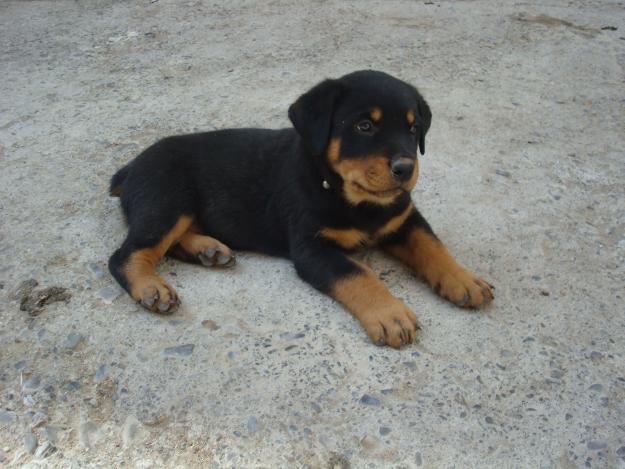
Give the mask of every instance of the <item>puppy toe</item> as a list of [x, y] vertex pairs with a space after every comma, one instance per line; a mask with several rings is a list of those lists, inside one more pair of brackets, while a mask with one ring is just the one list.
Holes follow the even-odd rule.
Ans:
[[229, 267], [233, 266], [236, 262], [236, 260], [234, 256], [230, 254], [219, 253], [217, 256], [217, 265], [220, 267]]
[[153, 312], [161, 314], [171, 314], [176, 311], [180, 303], [180, 301], [174, 289], [161, 278], [157, 276], [141, 278], [141, 284], [135, 286], [134, 292], [132, 296], [145, 308]]
[[235, 258], [230, 252], [219, 249], [213, 248], [208, 248], [197, 255], [203, 265], [209, 267], [231, 267], [236, 263]]

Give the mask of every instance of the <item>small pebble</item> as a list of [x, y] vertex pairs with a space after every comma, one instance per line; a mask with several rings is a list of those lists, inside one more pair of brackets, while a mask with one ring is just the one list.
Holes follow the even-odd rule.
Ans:
[[35, 376], [23, 382], [23, 389], [26, 390], [33, 390], [38, 388], [40, 384], [41, 380], [39, 376]]
[[79, 426], [78, 431], [78, 439], [81, 444], [86, 448], [90, 448], [92, 444], [91, 439], [92, 435], [96, 436], [95, 435], [98, 431], [98, 427], [92, 422], [84, 422]]
[[42, 429], [42, 435], [49, 441], [53, 443], [57, 443], [59, 439], [60, 428], [55, 426], [44, 426]]
[[486, 416], [485, 419], [486, 423], [491, 424], [493, 424], [494, 421], [493, 421], [492, 417], [488, 416]]
[[47, 415], [41, 411], [37, 411], [33, 416], [32, 418], [32, 422], [31, 427], [34, 428], [44, 423], [47, 419]]
[[36, 437], [33, 433], [29, 432], [25, 434], [24, 439], [24, 447], [28, 454], [33, 454], [37, 446], [37, 439]]
[[63, 345], [63, 347], [67, 350], [74, 350], [78, 345], [81, 341], [83, 337], [80, 333], [72, 332], [71, 332], [66, 339]]
[[383, 436], [384, 436], [390, 433], [391, 431], [392, 430], [388, 427], [380, 427], [379, 429], [379, 433]]
[[55, 450], [54, 446], [49, 442], [45, 442], [40, 446], [38, 447], [36, 453], [35, 451], [35, 456], [39, 458], [45, 458], [54, 452]]
[[616, 452], [617, 455], [622, 458], [625, 458], [625, 446], [621, 446]]
[[501, 176], [509, 178], [511, 175], [512, 174], [508, 171], [501, 169], [496, 169], [496, 174]]
[[64, 388], [67, 391], [72, 392], [80, 389], [81, 386], [79, 382], [77, 381], [71, 381], [66, 384]]
[[319, 413], [322, 410], [320, 406], [316, 402], [312, 402], [311, 405], [311, 406], [315, 412]]
[[173, 356], [171, 355], [182, 356], [188, 356], [192, 354], [194, 349], [194, 344], [187, 344], [165, 348], [162, 352], [166, 355]]
[[0, 410], [0, 424], [11, 423], [16, 419], [15, 414], [11, 412]]
[[90, 263], [87, 267], [92, 276], [96, 279], [100, 279], [104, 276], [104, 272], [100, 266], [98, 264], [94, 263]]
[[99, 290], [98, 295], [102, 301], [106, 304], [112, 304], [114, 300], [118, 298], [121, 295], [122, 291], [118, 286], [114, 285], [109, 285], [104, 287]]
[[102, 364], [97, 370], [94, 377], [94, 382], [98, 382], [104, 379], [108, 374], [110, 370], [110, 367], [106, 364]]
[[587, 443], [587, 448], [591, 450], [599, 450], [603, 449], [607, 447], [607, 443], [603, 441], [599, 440], [592, 440]]
[[133, 443], [137, 436], [139, 432], [141, 424], [135, 416], [129, 415], [126, 419], [123, 426], [122, 431], [122, 440], [125, 448], [129, 447]]
[[598, 392], [602, 391], [603, 387], [600, 383], [597, 383], [592, 385], [588, 388], [592, 391]]
[[252, 416], [248, 418], [247, 424], [247, 428], [250, 433], [254, 433], [258, 431], [258, 423], [256, 417]]
[[380, 404], [380, 400], [376, 398], [366, 394], [361, 397], [360, 402], [366, 405], [377, 406], [381, 405]]

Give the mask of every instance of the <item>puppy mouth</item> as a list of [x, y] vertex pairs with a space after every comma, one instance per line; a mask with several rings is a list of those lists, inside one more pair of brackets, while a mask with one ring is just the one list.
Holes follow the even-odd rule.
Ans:
[[357, 189], [377, 197], [386, 197], [394, 195], [397, 195], [402, 192], [407, 191], [403, 187], [399, 186], [390, 189], [380, 190], [371, 190], [366, 188], [357, 182], [354, 181], [353, 183]]

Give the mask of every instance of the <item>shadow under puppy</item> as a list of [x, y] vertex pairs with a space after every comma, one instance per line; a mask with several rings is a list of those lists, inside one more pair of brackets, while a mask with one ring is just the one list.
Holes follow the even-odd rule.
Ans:
[[360, 321], [375, 344], [397, 347], [414, 341], [419, 327], [415, 314], [400, 300], [393, 296], [368, 266], [350, 257], [349, 253], [364, 246], [379, 246], [408, 265], [441, 296], [462, 307], [478, 307], [493, 300], [492, 287], [457, 263], [415, 207], [409, 195], [419, 177], [417, 151], [425, 152], [425, 136], [431, 124], [431, 112], [426, 102], [414, 87], [380, 71], [358, 71], [337, 79], [327, 79], [300, 97], [288, 110], [294, 129], [232, 129], [164, 138], [150, 147], [112, 177], [111, 194], [119, 196], [129, 227], [127, 238], [109, 260], [110, 271], [132, 298], [156, 313], [172, 313], [181, 304], [175, 291], [154, 269], [164, 255], [208, 266], [226, 267], [235, 264], [232, 249], [256, 251], [292, 259], [299, 277], [340, 302]]

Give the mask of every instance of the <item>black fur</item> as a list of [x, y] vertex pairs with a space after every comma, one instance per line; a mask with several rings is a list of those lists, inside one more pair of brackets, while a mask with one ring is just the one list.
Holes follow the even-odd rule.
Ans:
[[[323, 157], [330, 138], [342, 138], [341, 159], [362, 159], [373, 153], [387, 155], [389, 160], [399, 154], [415, 159], [418, 148], [425, 152], [424, 138], [431, 121], [431, 112], [426, 102], [412, 86], [381, 72], [360, 71], [335, 80], [326, 80], [298, 99], [289, 109], [289, 116], [295, 128], [276, 130], [252, 129], [234, 129], [165, 138], [151, 146], [112, 177], [111, 194], [121, 194], [121, 204], [129, 224], [128, 237], [110, 259], [110, 270], [122, 286], [129, 289], [124, 274], [124, 265], [131, 253], [139, 249], [156, 245], [183, 214], [192, 216], [202, 232], [237, 250], [250, 250], [292, 259], [299, 275], [319, 290], [329, 292], [337, 280], [360, 270], [341, 247], [318, 234], [323, 227], [354, 228], [373, 233], [389, 220], [403, 212], [410, 203], [410, 193], [402, 192], [392, 204], [382, 205], [367, 202], [353, 206], [343, 196], [343, 181]], [[354, 124], [371, 105], [380, 106], [383, 114], [383, 124], [374, 136], [363, 136], [354, 131]], [[411, 226], [428, 226], [416, 211], [394, 236], [398, 237]], [[403, 116], [408, 109], [414, 110], [418, 126], [415, 134], [410, 133]], [[324, 180], [329, 182], [330, 190], [321, 187]]]

